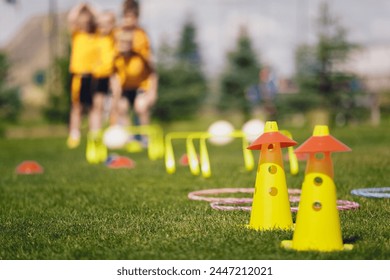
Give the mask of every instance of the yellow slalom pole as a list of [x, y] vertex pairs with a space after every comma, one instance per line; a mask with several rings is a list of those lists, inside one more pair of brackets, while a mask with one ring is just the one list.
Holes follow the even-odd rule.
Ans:
[[252, 171], [254, 168], [255, 163], [254, 162], [254, 158], [252, 152], [248, 149], [246, 148], [250, 145], [249, 144], [246, 138], [244, 137], [242, 142], [243, 154], [245, 167], [247, 171]]
[[161, 128], [156, 125], [152, 125], [147, 128], [147, 131], [150, 138], [150, 140], [148, 148], [148, 154], [150, 159], [152, 160], [156, 160], [162, 157], [163, 155], [163, 151], [161, 154], [161, 150], [164, 148], [160, 146], [163, 145], [163, 137], [160, 133]]
[[157, 125], [155, 129], [155, 149], [156, 157], [160, 159], [161, 158], [163, 158], [164, 154], [164, 138], [163, 131], [161, 127]]
[[204, 178], [208, 178], [211, 176], [211, 172], [210, 163], [208, 152], [206, 143], [206, 139], [210, 136], [209, 133], [205, 133], [200, 139], [200, 158], [202, 175]]
[[165, 164], [166, 170], [168, 174], [172, 174], [175, 173], [176, 170], [174, 153], [172, 145], [172, 140], [170, 136], [168, 135], [166, 136], [165, 147]]
[[[199, 162], [198, 161], [195, 148], [193, 142], [194, 139], [199, 138], [200, 142], [200, 167], [203, 177], [207, 178], [211, 176], [211, 168], [209, 156], [207, 147], [206, 140], [213, 136], [207, 132], [194, 132], [188, 136], [187, 141], [187, 153], [189, 160], [189, 165], [192, 175], [199, 175], [198, 166]], [[243, 157], [246, 171], [250, 171], [253, 170], [255, 165], [253, 155], [251, 151], [247, 149], [248, 143], [246, 136], [242, 131], [235, 131], [230, 134], [226, 137], [238, 138], [242, 138], [242, 145]]]
[[242, 146], [243, 156], [245, 168], [248, 171], [252, 171], [254, 168], [255, 163], [254, 162], [254, 158], [252, 152], [248, 149], [247, 148], [249, 145], [248, 141], [245, 134], [241, 131], [235, 131], [229, 136], [237, 138], [242, 138]]
[[134, 134], [138, 134], [147, 135], [149, 138], [148, 151], [148, 155], [149, 159], [154, 160], [156, 160], [163, 157], [164, 153], [164, 143], [162, 130], [160, 126], [156, 125], [143, 125], [139, 126], [131, 126], [128, 128], [129, 132], [133, 133]]
[[[294, 175], [298, 174], [299, 170], [298, 160], [296, 154], [295, 155], [293, 146], [291, 146], [286, 149], [288, 149], [288, 153], [290, 168], [290, 172], [293, 176]], [[286, 136], [292, 139], [292, 135], [289, 131], [285, 130], [281, 130], [280, 132]]]
[[172, 142], [175, 139], [186, 139], [189, 135], [195, 133], [193, 132], [171, 132], [166, 135], [165, 140], [165, 164], [167, 173], [171, 174], [175, 173], [176, 169], [176, 166], [174, 152]]
[[193, 140], [195, 137], [199, 137], [199, 133], [194, 133], [187, 137], [186, 142], [187, 154], [188, 158], [189, 168], [192, 174], [196, 176], [200, 174], [199, 162], [198, 158], [194, 144]]

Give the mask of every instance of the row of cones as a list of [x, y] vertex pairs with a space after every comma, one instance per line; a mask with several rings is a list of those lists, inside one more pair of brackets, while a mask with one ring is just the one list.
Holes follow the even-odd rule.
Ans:
[[285, 230], [294, 229], [293, 239], [281, 242], [282, 247], [303, 251], [311, 250], [318, 251], [337, 251], [347, 249], [352, 249], [352, 245], [343, 245], [339, 216], [337, 208], [336, 188], [333, 179], [333, 164], [331, 158], [331, 152], [341, 152], [352, 150], [329, 134], [329, 127], [320, 125], [315, 126], [313, 135], [294, 151], [298, 154], [309, 154], [296, 221], [295, 226], [293, 223], [287, 189], [282, 157], [281, 148], [293, 146], [298, 143], [278, 131], [277, 122], [266, 122], [264, 133], [251, 144], [247, 149], [260, 150], [260, 156], [255, 185], [255, 190], [250, 219], [249, 228], [261, 231], [279, 229]]
[[[123, 156], [113, 155], [109, 155], [105, 161], [105, 165], [109, 168], [113, 169], [117, 169], [124, 168], [131, 169], [135, 167], [135, 162], [130, 158]], [[38, 162], [31, 160], [26, 160], [21, 163], [17, 166], [15, 170], [17, 174], [26, 175], [40, 174], [44, 173], [44, 169]]]

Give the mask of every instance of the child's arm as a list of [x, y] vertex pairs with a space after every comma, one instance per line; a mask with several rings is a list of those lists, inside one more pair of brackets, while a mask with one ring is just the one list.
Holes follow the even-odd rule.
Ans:
[[118, 118], [118, 104], [122, 94], [122, 89], [119, 75], [115, 72], [110, 78], [110, 84], [112, 92], [112, 100], [110, 116], [110, 124], [112, 125], [117, 124]]
[[68, 20], [69, 29], [73, 32], [78, 30], [77, 20], [80, 14], [83, 10], [87, 10], [91, 12], [91, 13], [95, 18], [97, 15], [97, 13], [92, 7], [85, 3], [80, 3], [71, 9], [68, 15], [67, 21]]
[[81, 11], [87, 7], [87, 4], [83, 3], [80, 3], [71, 9], [69, 13], [67, 18], [68, 22], [69, 28], [72, 32], [77, 30], [77, 19], [79, 16]]
[[150, 105], [152, 105], [156, 103], [158, 92], [158, 77], [157, 73], [153, 71], [149, 76], [149, 86], [148, 95], [150, 103]]

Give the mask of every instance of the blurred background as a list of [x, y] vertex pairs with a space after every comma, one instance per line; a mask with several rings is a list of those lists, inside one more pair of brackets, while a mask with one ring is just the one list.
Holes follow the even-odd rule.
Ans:
[[[303, 0], [197, 0], [140, 0], [141, 11], [140, 23], [149, 35], [159, 75], [159, 99], [153, 111], [153, 121], [168, 125], [175, 122], [204, 123], [223, 118], [239, 124], [251, 118], [274, 119], [286, 126], [302, 127], [322, 123], [334, 126], [343, 126], [365, 124], [376, 126], [390, 119], [390, 13], [390, 2], [386, 0], [369, 1]], [[66, 136], [69, 108], [69, 35], [66, 23], [67, 12], [80, 0], [0, 0], [0, 137]], [[121, 0], [102, 1], [87, 1], [98, 10], [113, 10], [120, 18]]]

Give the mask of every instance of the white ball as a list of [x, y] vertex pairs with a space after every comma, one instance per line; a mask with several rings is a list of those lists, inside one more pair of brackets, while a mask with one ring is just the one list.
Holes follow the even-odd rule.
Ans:
[[119, 149], [123, 147], [125, 145], [129, 138], [129, 134], [126, 129], [119, 125], [113, 125], [106, 129], [106, 130], [103, 136], [103, 143], [110, 149]]
[[230, 135], [233, 131], [234, 133], [234, 128], [233, 126], [230, 122], [222, 120], [218, 121], [217, 121], [210, 125], [208, 129], [208, 133], [212, 134], [209, 140], [212, 144], [219, 145], [225, 145], [231, 142], [233, 139]]
[[248, 121], [243, 125], [242, 130], [246, 136], [247, 139], [250, 143], [254, 141], [264, 132], [264, 128], [265, 124], [263, 121], [257, 119], [253, 119]]

